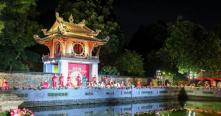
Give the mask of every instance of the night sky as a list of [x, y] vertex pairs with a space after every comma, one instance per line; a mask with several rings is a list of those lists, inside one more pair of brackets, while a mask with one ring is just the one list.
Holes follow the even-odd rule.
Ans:
[[139, 27], [142, 26], [146, 26], [157, 21], [158, 20], [162, 20], [166, 22], [176, 21], [177, 16], [183, 16], [184, 19], [190, 20], [196, 23], [197, 23], [201, 24], [207, 28], [211, 28], [215, 26], [217, 24], [221, 24], [221, 10], [220, 1], [218, 0], [217, 1], [213, 0], [159, 0], [116, 0], [115, 7], [115, 11], [117, 19], [121, 27], [122, 31], [125, 35], [127, 39], [130, 39], [134, 32], [136, 32]]
[[[128, 43], [140, 26], [147, 26], [159, 20], [166, 22], [171, 22], [176, 20], [177, 16], [183, 16], [183, 18], [203, 25], [204, 26], [209, 29], [215, 27], [217, 23], [218, 24], [221, 24], [221, 12], [220, 14], [221, 9], [219, 0], [204, 0], [206, 1], [200, 0], [115, 0], [114, 6], [114, 10], [116, 17], [117, 20], [120, 25], [122, 31]], [[55, 19], [54, 14], [56, 6], [57, 8], [58, 0], [39, 0], [38, 3], [38, 10], [40, 10], [40, 15], [39, 20], [42, 24], [48, 28], [52, 25]]]

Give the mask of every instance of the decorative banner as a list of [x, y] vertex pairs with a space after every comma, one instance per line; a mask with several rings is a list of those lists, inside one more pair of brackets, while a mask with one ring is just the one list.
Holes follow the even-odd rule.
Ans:
[[84, 75], [87, 79], [88, 81], [89, 79], [89, 64], [85, 64], [73, 63], [69, 63], [68, 66], [68, 73], [72, 78], [76, 78], [78, 75], [82, 78]]

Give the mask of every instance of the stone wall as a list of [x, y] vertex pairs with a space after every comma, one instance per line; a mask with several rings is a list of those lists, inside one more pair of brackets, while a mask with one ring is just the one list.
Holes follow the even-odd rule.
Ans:
[[2, 83], [5, 78], [9, 83], [10, 87], [17, 87], [21, 88], [23, 87], [27, 88], [32, 87], [37, 87], [41, 84], [40, 83], [46, 80], [48, 80], [50, 83], [51, 79], [49, 78], [51, 78], [53, 74], [49, 74], [37, 73], [0, 73], [0, 88], [2, 85]]
[[80, 104], [84, 104], [105, 103], [109, 103], [130, 102], [134, 101], [151, 100], [176, 99], [179, 93], [180, 89], [172, 88], [130, 88], [124, 89], [110, 88], [112, 89], [106, 88], [72, 88], [70, 89], [40, 89], [36, 90], [28, 89], [24, 89], [12, 90], [11, 93], [13, 93], [20, 97], [24, 100], [24, 104], [21, 105], [25, 107], [46, 106], [65, 105]]
[[[0, 88], [2, 85], [2, 83], [5, 78], [9, 83], [10, 87], [16, 87], [20, 88], [24, 87], [25, 88], [33, 87], [37, 87], [41, 84], [40, 83], [45, 81], [46, 79], [52, 86], [51, 81], [52, 81], [51, 78], [53, 75], [52, 73], [46, 73], [36, 72], [18, 73], [5, 73], [1, 72], [0, 75]], [[113, 79], [113, 81], [119, 82], [123, 81], [128, 82], [129, 80], [132, 84], [136, 84], [137, 81], [139, 81], [143, 84], [141, 85], [146, 85], [147, 81], [148, 78], [135, 77], [129, 76], [115, 76], [103, 75], [99, 75], [98, 80], [100, 81], [102, 77], [106, 76], [109, 77]]]
[[193, 88], [189, 87], [185, 87], [185, 93], [188, 97], [188, 98], [192, 99], [190, 98], [194, 98], [193, 101], [195, 98], [191, 96], [195, 96], [196, 98], [196, 100], [200, 100], [201, 98], [204, 99], [203, 97], [207, 98], [209, 100], [215, 100], [213, 99], [218, 98], [220, 101], [221, 95], [221, 91], [220, 89], [210, 88], [212, 89], [208, 88], [196, 87]]

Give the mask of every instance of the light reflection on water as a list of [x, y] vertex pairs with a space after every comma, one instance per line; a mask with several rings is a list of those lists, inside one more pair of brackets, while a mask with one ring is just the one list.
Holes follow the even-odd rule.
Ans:
[[114, 104], [96, 104], [80, 105], [66, 106], [46, 107], [37, 107], [32, 109], [30, 109], [34, 111], [35, 116], [150, 116], [148, 115], [155, 116], [199, 116], [218, 115], [217, 112], [221, 112], [221, 103], [217, 102], [206, 102], [200, 101], [202, 102], [190, 101], [186, 102], [184, 109], [185, 108], [189, 110], [179, 110], [183, 108], [181, 108], [178, 101], [160, 101], [156, 102], [144, 101], [143, 102], [137, 103]]

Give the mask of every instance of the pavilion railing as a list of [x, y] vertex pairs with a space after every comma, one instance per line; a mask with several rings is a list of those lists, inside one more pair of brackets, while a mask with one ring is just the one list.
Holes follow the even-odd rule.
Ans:
[[60, 57], [70, 58], [85, 59], [94, 60], [98, 60], [99, 58], [99, 56], [82, 56], [69, 53], [65, 53], [67, 54], [57, 54], [53, 57], [55, 58], [50, 58], [49, 55], [43, 55], [42, 57], [42, 61], [47, 61], [51, 59], [62, 58]]

